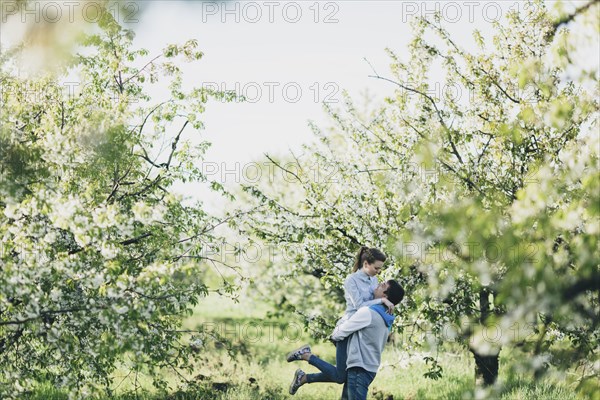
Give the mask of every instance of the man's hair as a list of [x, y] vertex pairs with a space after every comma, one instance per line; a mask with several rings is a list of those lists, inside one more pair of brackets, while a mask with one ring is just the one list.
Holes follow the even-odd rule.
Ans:
[[388, 280], [388, 289], [384, 293], [387, 297], [389, 301], [396, 305], [400, 303], [403, 299], [405, 294], [404, 288], [395, 280]]

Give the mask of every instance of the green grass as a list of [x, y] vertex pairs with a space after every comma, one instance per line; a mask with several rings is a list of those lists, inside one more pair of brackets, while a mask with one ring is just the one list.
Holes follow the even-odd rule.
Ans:
[[[217, 329], [237, 349], [238, 354], [232, 359], [218, 343], [207, 343], [192, 374], [186, 376], [194, 382], [193, 388], [177, 390], [177, 379], [172, 371], [164, 371], [172, 389], [168, 398], [173, 400], [206, 399], [214, 400], [291, 399], [286, 392], [296, 367], [311, 373], [318, 370], [304, 362], [287, 363], [284, 356], [288, 351], [305, 343], [311, 343], [314, 353], [331, 362], [335, 360], [334, 346], [329, 343], [315, 343], [306, 332], [302, 331], [299, 321], [268, 320], [264, 318], [269, 308], [263, 304], [250, 301], [238, 304], [226, 299], [210, 296], [203, 301], [192, 316], [185, 321], [184, 328], [193, 329], [203, 326]], [[473, 399], [474, 363], [470, 354], [458, 348], [450, 347], [448, 351], [440, 355], [440, 362], [444, 368], [443, 378], [438, 380], [427, 379], [422, 375], [428, 370], [422, 359], [423, 354], [409, 355], [389, 345], [383, 355], [382, 366], [370, 388], [370, 399], [384, 400]], [[534, 383], [530, 377], [516, 375], [508, 367], [526, 356], [517, 351], [506, 349], [501, 353], [500, 381], [504, 389], [501, 395], [486, 395], [485, 398], [498, 398], [502, 400], [582, 400], [575, 394], [574, 385], [548, 379]], [[339, 399], [342, 386], [334, 384], [313, 384], [303, 386], [293, 398], [300, 400]], [[131, 381], [123, 381], [112, 400], [146, 399], [151, 400], [165, 399], [164, 395], [146, 392], [137, 397], [131, 391], [133, 386]], [[52, 387], [42, 384], [30, 399], [41, 400], [66, 400], [68, 396]], [[114, 375], [115, 385], [122, 380], [124, 370], [117, 370]], [[140, 382], [146, 389], [151, 389], [149, 377], [141, 377]]]

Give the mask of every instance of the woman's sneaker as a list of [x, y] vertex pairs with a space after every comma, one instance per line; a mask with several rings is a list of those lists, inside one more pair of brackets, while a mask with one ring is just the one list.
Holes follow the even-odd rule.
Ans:
[[289, 362], [301, 360], [302, 360], [302, 355], [311, 352], [311, 347], [307, 344], [287, 354], [286, 358], [288, 363]]
[[306, 373], [304, 373], [301, 369], [297, 369], [295, 372], [294, 377], [291, 384], [289, 389], [289, 393], [290, 395], [294, 395], [297, 391], [299, 387], [303, 385], [302, 380]]

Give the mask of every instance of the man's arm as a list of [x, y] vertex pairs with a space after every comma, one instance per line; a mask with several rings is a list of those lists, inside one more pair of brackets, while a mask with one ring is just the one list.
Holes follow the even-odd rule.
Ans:
[[352, 317], [335, 328], [330, 338], [335, 341], [340, 341], [351, 335], [353, 333], [367, 326], [371, 323], [372, 318], [371, 313], [368, 307], [363, 307], [356, 312]]

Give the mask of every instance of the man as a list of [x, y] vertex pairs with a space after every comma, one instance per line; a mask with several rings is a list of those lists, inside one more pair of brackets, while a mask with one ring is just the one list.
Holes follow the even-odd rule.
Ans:
[[[361, 308], [348, 320], [336, 327], [330, 338], [335, 341], [340, 341], [350, 336], [348, 343], [348, 355], [346, 368], [347, 376], [342, 395], [342, 399], [355, 400], [366, 400], [369, 386], [375, 377], [381, 361], [381, 355], [395, 316], [387, 314], [384, 306], [380, 304]], [[374, 298], [381, 298], [385, 297], [395, 305], [399, 304], [404, 296], [404, 290], [400, 284], [394, 280], [390, 280], [377, 286], [374, 292]], [[297, 370], [289, 392], [293, 395], [300, 386], [307, 382], [303, 371]], [[311, 355], [308, 347], [308, 351], [303, 349], [302, 359], [307, 360]]]

